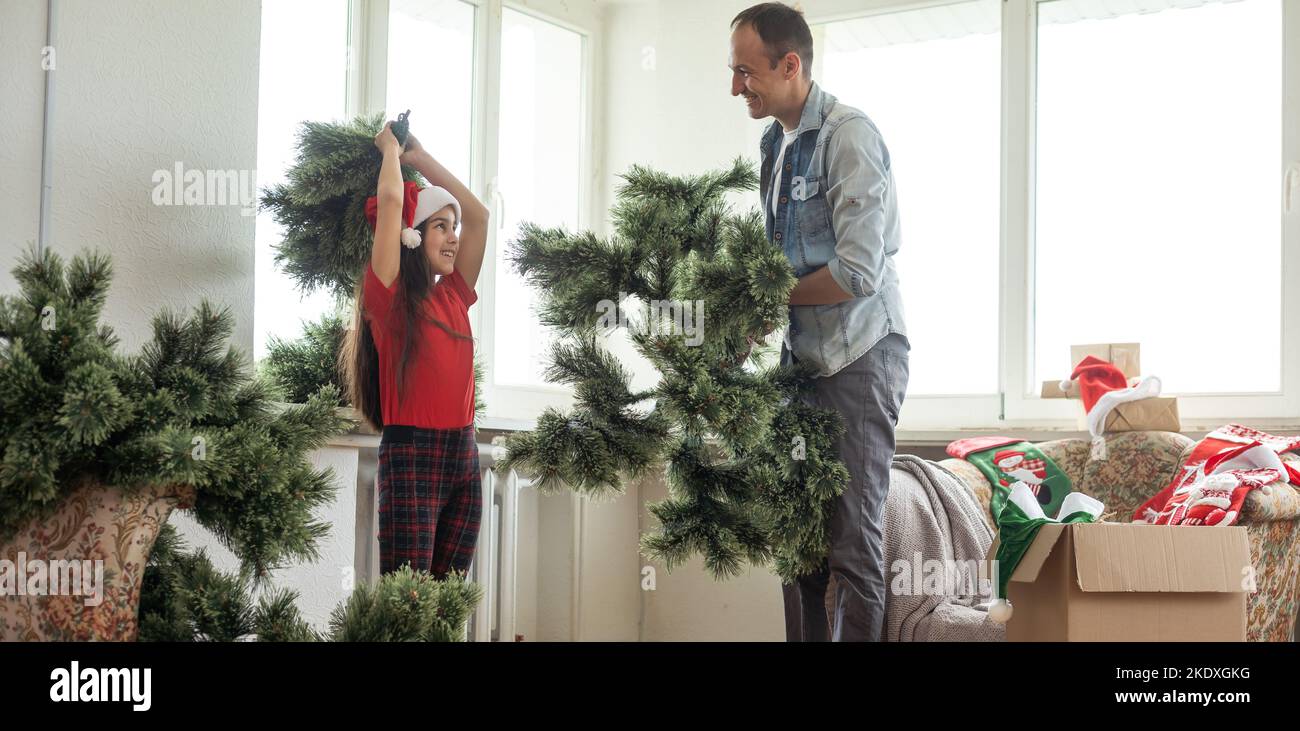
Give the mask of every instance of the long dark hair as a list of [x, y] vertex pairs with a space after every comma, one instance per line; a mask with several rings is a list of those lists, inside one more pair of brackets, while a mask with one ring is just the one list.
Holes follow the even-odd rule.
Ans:
[[[378, 351], [364, 309], [364, 277], [359, 277], [355, 292], [355, 305], [351, 324], [340, 351], [339, 366], [349, 401], [376, 430], [384, 427], [380, 400]], [[402, 350], [397, 369], [398, 394], [400, 398], [405, 382], [407, 365], [419, 347], [419, 338], [406, 336], [418, 332], [419, 321], [430, 322], [455, 338], [470, 340], [470, 335], [458, 332], [430, 314], [425, 306], [427, 297], [434, 283], [434, 272], [422, 248], [413, 249], [402, 246], [394, 307], [402, 312]], [[419, 227], [422, 236], [426, 234], [430, 218]]]

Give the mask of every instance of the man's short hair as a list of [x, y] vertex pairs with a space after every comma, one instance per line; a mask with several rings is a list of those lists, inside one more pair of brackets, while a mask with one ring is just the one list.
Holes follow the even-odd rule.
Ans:
[[742, 25], [751, 25], [765, 45], [771, 62], [771, 68], [775, 69], [782, 59], [792, 51], [800, 56], [804, 78], [810, 79], [813, 60], [813, 42], [810, 29], [801, 12], [780, 2], [767, 2], [750, 7], [736, 16], [731, 25], [733, 30]]

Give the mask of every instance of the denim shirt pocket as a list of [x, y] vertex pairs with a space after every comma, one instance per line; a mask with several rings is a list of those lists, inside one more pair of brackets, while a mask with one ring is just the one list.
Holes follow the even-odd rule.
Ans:
[[799, 237], [804, 260], [812, 270], [825, 265], [834, 256], [835, 240], [831, 217], [831, 211], [826, 196], [824, 179], [816, 177], [810, 177], [802, 181], [803, 189], [803, 198], [797, 202], [796, 210]]

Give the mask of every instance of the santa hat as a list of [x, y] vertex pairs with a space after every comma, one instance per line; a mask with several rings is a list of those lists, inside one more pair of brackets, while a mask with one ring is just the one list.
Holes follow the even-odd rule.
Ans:
[[1132, 388], [1119, 368], [1108, 362], [1094, 356], [1086, 356], [1075, 368], [1069, 379], [1078, 381], [1080, 394], [1087, 416], [1088, 431], [1093, 438], [1094, 456], [1099, 459], [1105, 459], [1105, 446], [1103, 438], [1106, 418], [1119, 404], [1159, 396], [1162, 382], [1155, 376], [1144, 377]]
[[[407, 181], [404, 185], [402, 214], [404, 226], [401, 235], [401, 243], [412, 250], [422, 244], [421, 234], [415, 229], [416, 223], [422, 223], [431, 215], [448, 206], [453, 206], [457, 222], [461, 217], [461, 209], [459, 203], [449, 191], [439, 186], [431, 186], [421, 189], [416, 182]], [[374, 195], [367, 199], [365, 207], [365, 215], [372, 228], [377, 224], [378, 200]]]

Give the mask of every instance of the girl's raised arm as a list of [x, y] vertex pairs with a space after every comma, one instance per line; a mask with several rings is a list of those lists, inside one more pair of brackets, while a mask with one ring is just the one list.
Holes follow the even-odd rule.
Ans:
[[414, 167], [433, 185], [443, 187], [453, 195], [460, 204], [463, 218], [459, 238], [459, 248], [454, 265], [470, 288], [474, 288], [481, 269], [485, 254], [489, 215], [488, 208], [462, 183], [424, 149], [414, 135], [408, 135], [405, 151], [400, 158], [403, 163]]
[[371, 257], [371, 265], [380, 281], [387, 287], [397, 278], [400, 270], [400, 235], [404, 197], [404, 184], [402, 179], [400, 157], [402, 153], [400, 145], [390, 129], [391, 123], [387, 123], [375, 139], [375, 143], [384, 155], [379, 177], [377, 195], [377, 211]]

